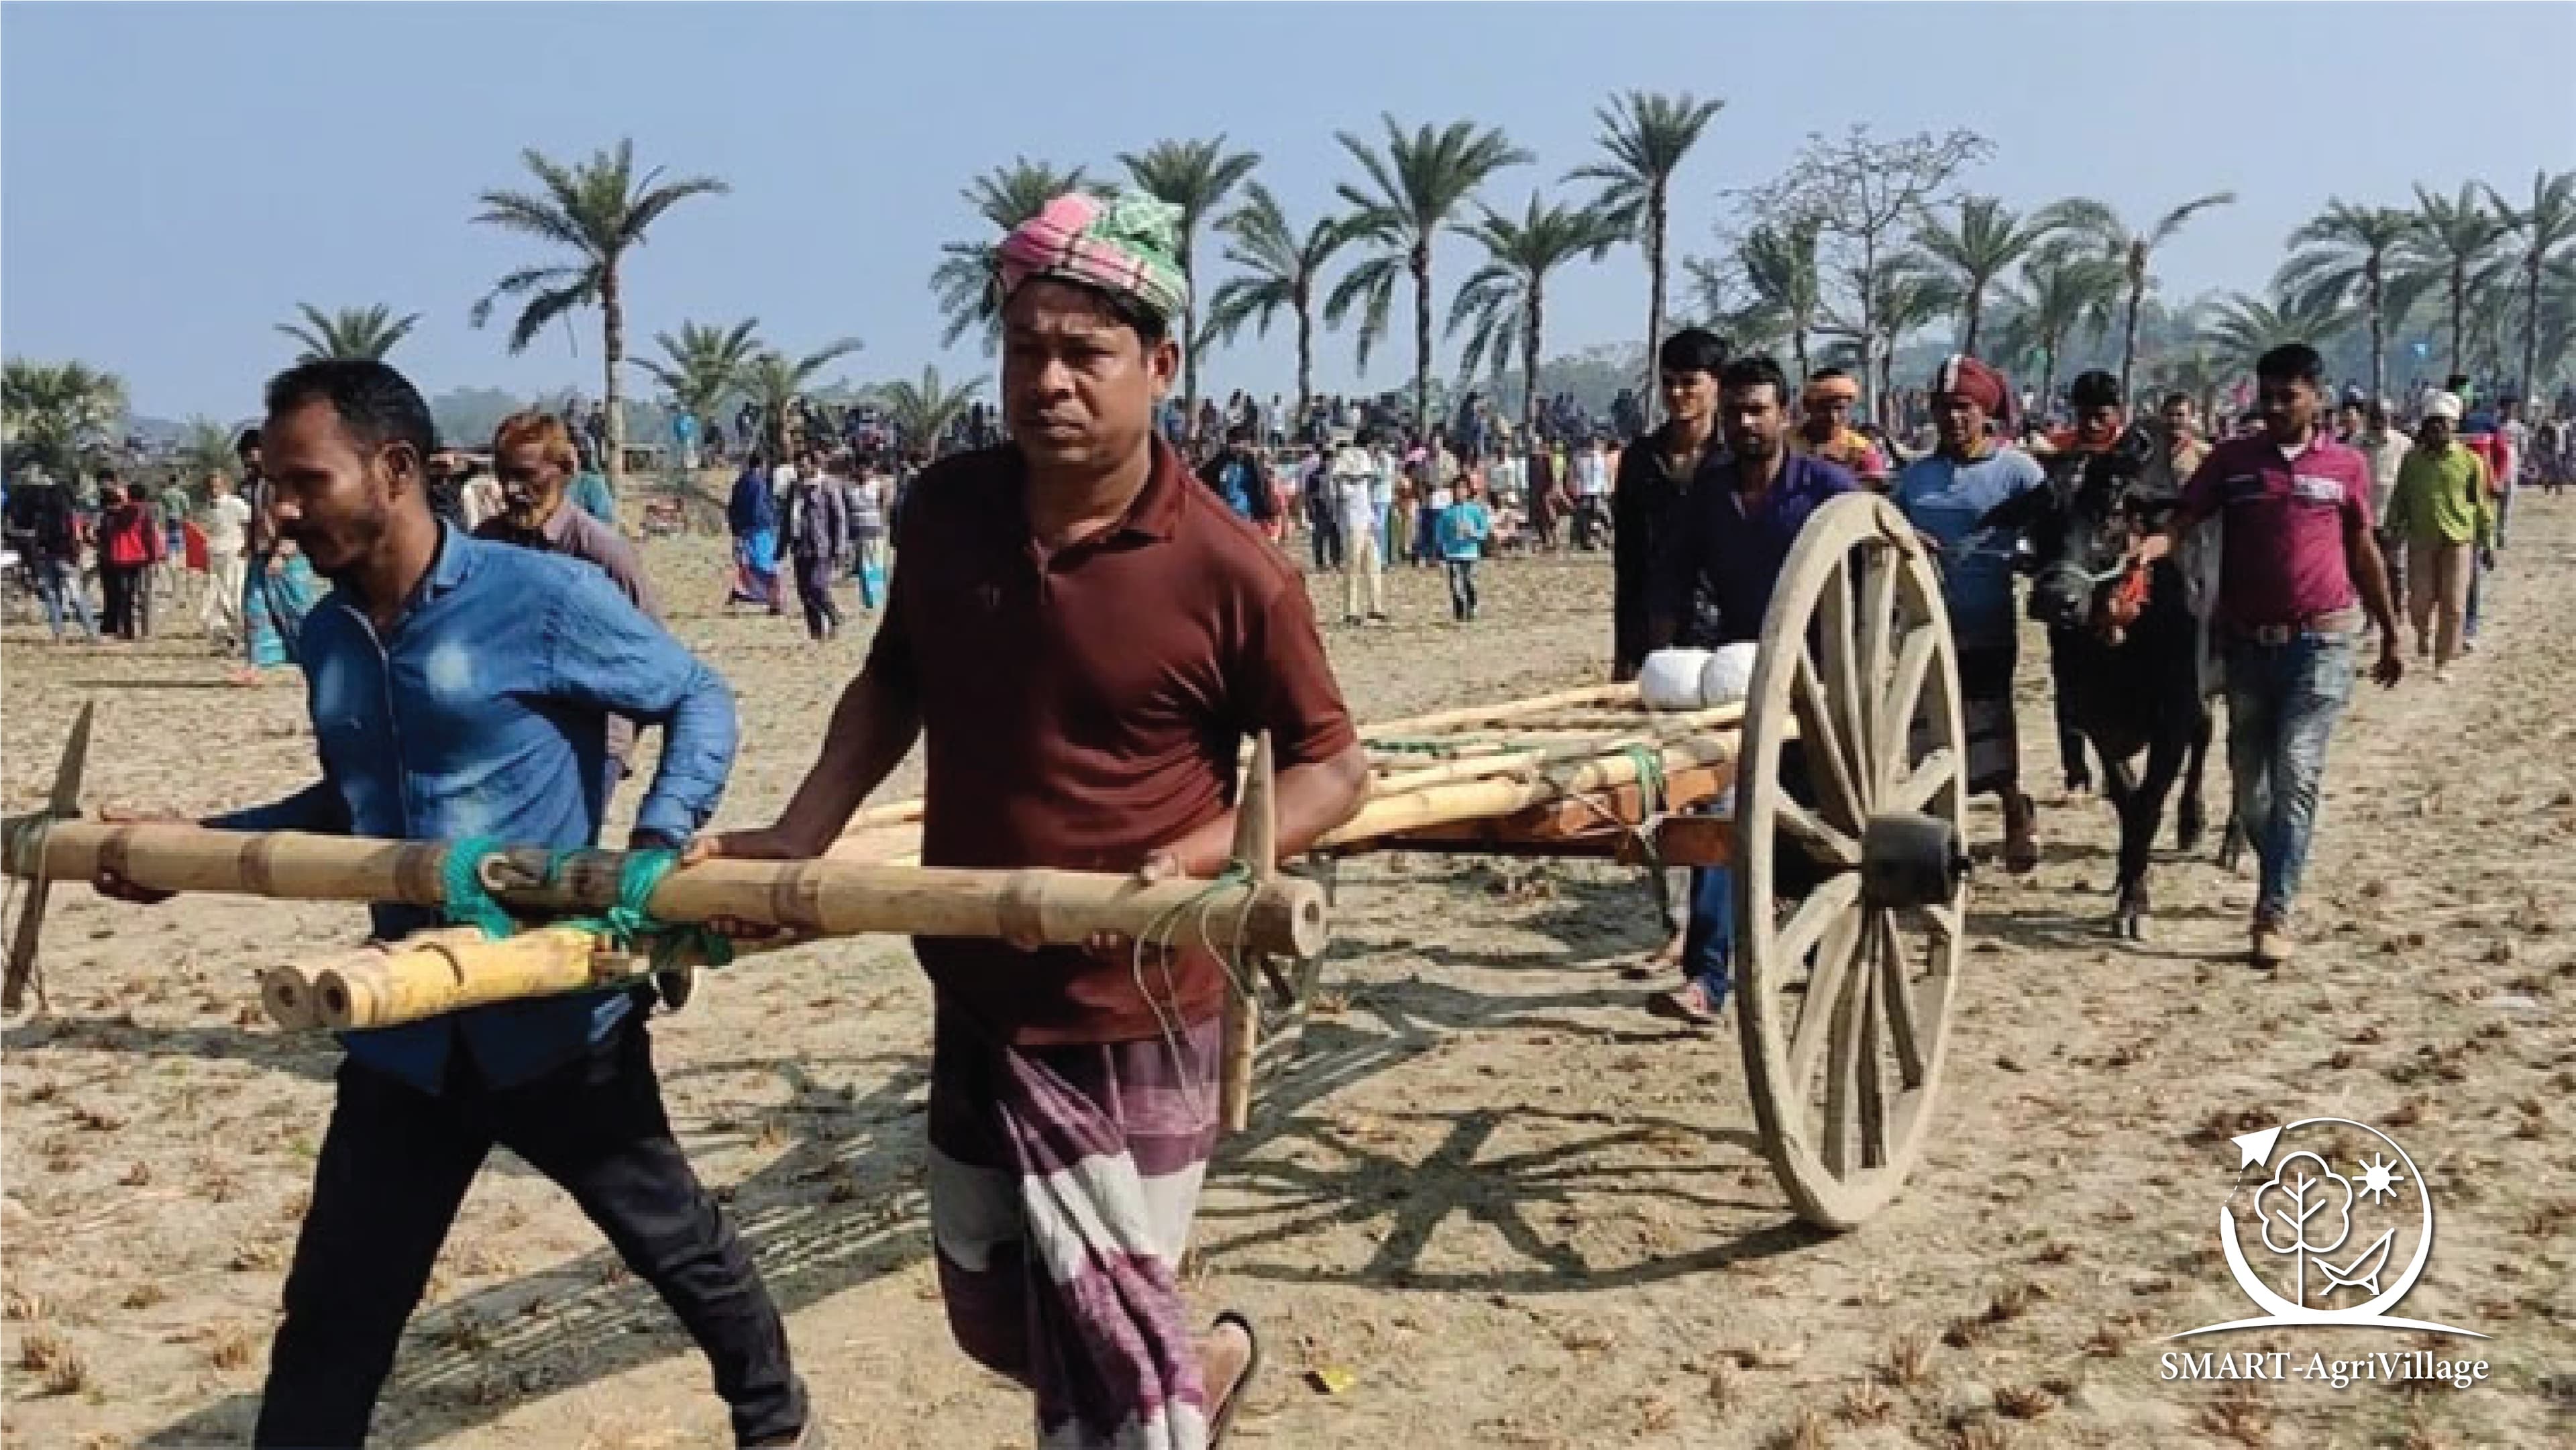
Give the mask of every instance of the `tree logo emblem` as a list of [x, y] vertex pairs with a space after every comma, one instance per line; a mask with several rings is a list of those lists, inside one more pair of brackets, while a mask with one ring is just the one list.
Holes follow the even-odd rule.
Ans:
[[[2172, 1338], [2260, 1327], [2291, 1325], [2400, 1328], [2485, 1338], [2483, 1334], [2453, 1326], [2390, 1316], [2427, 1266], [2433, 1241], [2434, 1209], [2420, 1172], [2403, 1147], [2380, 1130], [2348, 1119], [2318, 1116], [2235, 1137], [2241, 1156], [2236, 1189], [2219, 1208], [2219, 1236], [2230, 1273], [2263, 1315], [2184, 1331]], [[2268, 1173], [2248, 1191], [2248, 1168]], [[2293, 1135], [2297, 1146], [2275, 1158], [2284, 1138]], [[2403, 1248], [2402, 1267], [2391, 1271], [2392, 1257]], [[2252, 1217], [2240, 1225], [2239, 1206]], [[2259, 1267], [2251, 1252], [2265, 1255]]]

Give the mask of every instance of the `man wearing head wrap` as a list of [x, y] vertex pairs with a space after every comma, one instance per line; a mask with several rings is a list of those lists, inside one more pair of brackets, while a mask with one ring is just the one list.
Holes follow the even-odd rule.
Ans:
[[1974, 358], [1955, 354], [1936, 370], [1930, 395], [1938, 443], [1935, 451], [1905, 467], [1890, 495], [1940, 562], [1944, 598], [1957, 646], [1969, 789], [1999, 797], [2006, 822], [2005, 860], [2008, 871], [2026, 872], [2038, 865], [2034, 804], [2018, 784], [2018, 735], [2012, 695], [2019, 633], [2014, 587], [2015, 534], [1980, 526], [1992, 509], [2046, 482], [2043, 468], [2030, 455], [1991, 438], [1987, 425], [2011, 394], [2002, 375]]
[[[920, 860], [927, 867], [1128, 871], [1144, 879], [1215, 876], [1230, 858], [1241, 738], [1266, 732], [1275, 748], [1279, 855], [1291, 859], [1358, 809], [1368, 762], [1330, 672], [1299, 575], [1260, 533], [1196, 480], [1151, 424], [1180, 362], [1172, 330], [1188, 292], [1176, 255], [1178, 210], [1142, 195], [1058, 197], [1000, 247], [1006, 444], [946, 458], [924, 473], [903, 512], [887, 605], [864, 668], [840, 698], [817, 762], [772, 827], [722, 836], [702, 853], [789, 860], [821, 856], [920, 738], [928, 750]], [[928, 1180], [937, 1265], [953, 1334], [969, 1356], [1032, 1389], [1044, 1444], [1196, 1450], [1224, 1431], [1259, 1355], [1248, 1321], [1230, 1314], [1194, 1341], [1177, 1278], [1216, 1125], [1220, 1023], [1230, 972], [1208, 951], [1116, 942], [1053, 949], [1024, 934], [1008, 942], [923, 938], [915, 947], [935, 990]]]
[[1889, 482], [1889, 465], [1872, 442], [1849, 425], [1860, 394], [1857, 383], [1839, 368], [1825, 368], [1808, 378], [1801, 400], [1801, 423], [1791, 442], [1793, 451], [1840, 465], [1869, 489], [1884, 490]]
[[2401, 461], [2398, 481], [2384, 519], [2384, 537], [2403, 544], [2412, 588], [2407, 598], [2418, 658], [2433, 657], [2437, 683], [2449, 679], [2449, 666], [2460, 653], [2472, 571], [2493, 545], [2497, 517], [2488, 496], [2485, 462], [2454, 436], [2464, 410], [2458, 395], [2438, 391], [2428, 397], [2415, 444]]

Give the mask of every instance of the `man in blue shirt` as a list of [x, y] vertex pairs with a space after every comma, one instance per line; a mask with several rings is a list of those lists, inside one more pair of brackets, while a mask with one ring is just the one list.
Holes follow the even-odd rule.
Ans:
[[[431, 515], [423, 476], [435, 429], [418, 391], [379, 361], [322, 361], [295, 367], [269, 384], [263, 444], [278, 526], [337, 588], [307, 616], [300, 640], [323, 779], [288, 799], [207, 822], [226, 829], [330, 832], [427, 841], [489, 835], [518, 845], [594, 846], [602, 824], [610, 714], [664, 727], [665, 752], [630, 839], [634, 847], [678, 847], [714, 812], [732, 760], [737, 728], [727, 687], [587, 563], [471, 538]], [[254, 1438], [258, 1446], [356, 1446], [461, 1199], [496, 1142], [569, 1191], [638, 1275], [655, 1286], [708, 1356], [740, 1446], [801, 1444], [808, 1418], [805, 1388], [791, 1368], [783, 1324], [748, 1255], [683, 1157], [666, 1120], [639, 1003], [616, 990], [489, 1005], [402, 1027], [349, 1033]], [[372, 906], [375, 936], [389, 939], [434, 923], [419, 907]], [[102, 893], [158, 900], [108, 876]]]
[[[1819, 458], [1790, 451], [1786, 376], [1772, 358], [1757, 355], [1733, 359], [1719, 373], [1719, 421], [1727, 453], [1721, 461], [1700, 465], [1692, 489], [1674, 502], [1651, 578], [1645, 645], [1648, 653], [1673, 644], [1686, 620], [1715, 608], [1715, 646], [1758, 639], [1779, 574], [1798, 533], [1822, 502], [1859, 487], [1849, 471]], [[1694, 871], [1691, 909], [1682, 958], [1684, 987], [1651, 1002], [1652, 1011], [1703, 1025], [1714, 1023], [1731, 986], [1730, 961], [1734, 930], [1732, 875], [1721, 867]], [[1783, 776], [1798, 778], [1797, 760], [1784, 752]]]
[[[2005, 862], [2012, 873], [2032, 871], [2039, 860], [2034, 804], [2019, 786], [2017, 725], [2013, 696], [2018, 634], [2014, 569], [2018, 536], [2011, 530], [1985, 528], [1982, 522], [1992, 510], [2030, 490], [2047, 486], [2046, 472], [2032, 456], [1989, 435], [1988, 424], [2011, 396], [2001, 373], [1974, 358], [1955, 354], [1937, 369], [1931, 393], [1939, 449], [1905, 467], [1892, 496], [1940, 564], [1944, 599], [1956, 644], [1966, 735], [1968, 789], [1999, 797], [2006, 825]], [[2075, 398], [2081, 416], [2100, 395], [2079, 378]], [[2085, 760], [2080, 736], [2066, 754], [2071, 772]], [[2061, 713], [2074, 692], [2062, 679], [2055, 687]]]

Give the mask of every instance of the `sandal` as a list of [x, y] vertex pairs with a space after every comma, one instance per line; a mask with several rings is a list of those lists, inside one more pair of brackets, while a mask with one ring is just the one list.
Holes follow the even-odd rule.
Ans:
[[1231, 1324], [1241, 1329], [1247, 1345], [1247, 1354], [1242, 1367], [1211, 1419], [1207, 1443], [1210, 1450], [1217, 1450], [1225, 1438], [1243, 1401], [1263, 1362], [1260, 1339], [1248, 1318], [1239, 1312], [1229, 1310], [1218, 1315], [1211, 1326], [1218, 1329]]
[[1705, 986], [1695, 978], [1675, 991], [1656, 994], [1648, 1000], [1647, 1009], [1650, 1015], [1683, 1022], [1698, 1027], [1713, 1027], [1721, 1022], [1722, 999], [1713, 1002]]

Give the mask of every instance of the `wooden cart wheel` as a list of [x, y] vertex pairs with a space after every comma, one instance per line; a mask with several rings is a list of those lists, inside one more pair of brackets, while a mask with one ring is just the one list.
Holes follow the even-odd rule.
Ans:
[[1801, 1217], [1824, 1228], [1854, 1228], [1891, 1200], [1916, 1160], [1930, 1125], [1962, 950], [1966, 747], [1953, 642], [1933, 563], [1900, 513], [1884, 499], [1863, 493], [1830, 500], [1811, 516], [1788, 555], [1767, 613], [1743, 719], [1736, 802], [1736, 967], [1748, 1079], [1767, 1154]]

